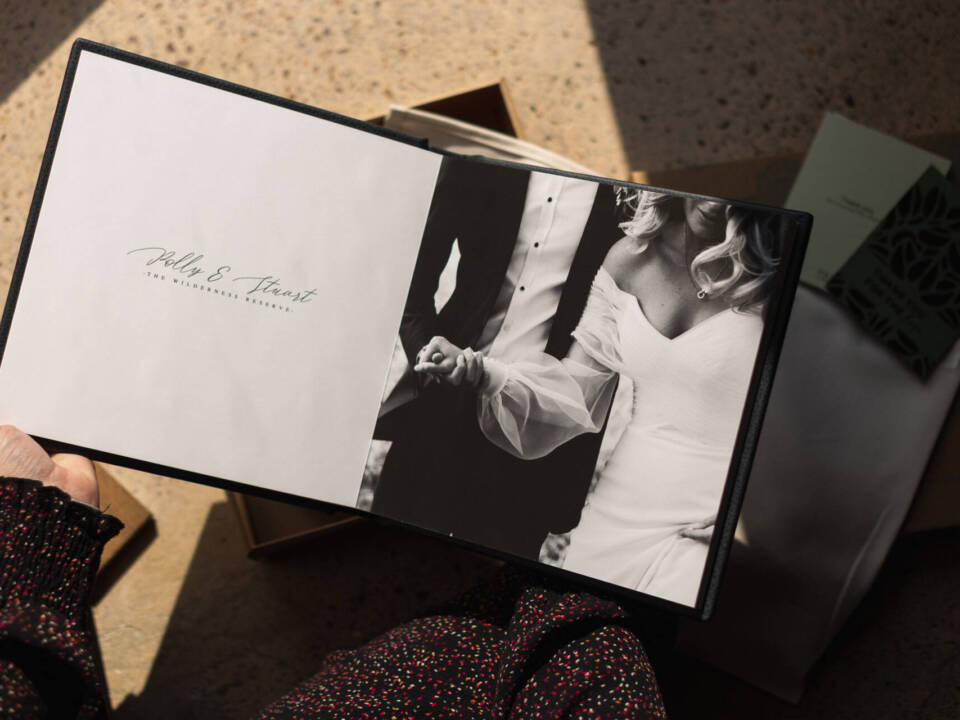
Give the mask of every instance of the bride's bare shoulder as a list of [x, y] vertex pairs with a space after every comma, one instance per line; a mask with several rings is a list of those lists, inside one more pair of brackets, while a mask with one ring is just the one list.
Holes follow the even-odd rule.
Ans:
[[628, 237], [623, 237], [612, 245], [608, 251], [603, 262], [603, 267], [619, 287], [624, 287], [629, 284], [629, 279], [636, 266], [638, 256], [635, 239]]

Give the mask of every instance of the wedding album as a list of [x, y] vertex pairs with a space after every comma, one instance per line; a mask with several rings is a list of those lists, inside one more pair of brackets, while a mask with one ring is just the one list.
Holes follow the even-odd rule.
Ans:
[[433, 535], [569, 580], [572, 585], [702, 618], [710, 615], [733, 535], [812, 220], [809, 214], [439, 151], [412, 137], [81, 39], [73, 47], [0, 329], [0, 421], [98, 460], [294, 503], [340, 508]]

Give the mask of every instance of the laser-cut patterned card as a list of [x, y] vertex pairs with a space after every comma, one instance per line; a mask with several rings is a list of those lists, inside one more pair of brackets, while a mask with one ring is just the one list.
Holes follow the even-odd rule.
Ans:
[[933, 165], [943, 173], [948, 172], [950, 161], [854, 122], [836, 113], [827, 113], [809, 149], [786, 202], [786, 207], [811, 212], [816, 218], [800, 280], [825, 291], [827, 281], [834, 275], [927, 167]]
[[827, 290], [839, 300], [863, 326], [894, 352], [917, 374], [925, 379], [952, 347], [960, 333], [960, 191], [931, 166], [901, 199], [876, 229], [828, 283]]

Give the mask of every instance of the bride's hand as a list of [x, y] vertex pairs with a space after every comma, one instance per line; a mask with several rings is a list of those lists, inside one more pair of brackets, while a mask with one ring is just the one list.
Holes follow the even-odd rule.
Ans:
[[[420, 356], [427, 359], [418, 362], [414, 368], [416, 372], [427, 374], [443, 382], [456, 387], [465, 384], [473, 388], [479, 387], [485, 379], [485, 374], [483, 362], [483, 354], [468, 348], [461, 351], [443, 338], [435, 338], [421, 350]], [[449, 354], [451, 349], [456, 350], [454, 354]]]
[[417, 353], [417, 362], [413, 368], [415, 372], [426, 375], [435, 379], [448, 375], [454, 371], [461, 349], [442, 336], [435, 336]]
[[453, 370], [448, 374], [439, 377], [442, 381], [456, 387], [464, 385], [474, 388], [478, 387], [484, 378], [483, 354], [467, 348], [456, 356]]
[[476, 352], [468, 348], [462, 353], [458, 359], [458, 364], [462, 357], [463, 372], [463, 381], [471, 387], [475, 389], [481, 387], [485, 379], [484, 356], [482, 352]]
[[684, 538], [691, 539], [709, 545], [711, 541], [714, 529], [714, 521], [691, 525], [684, 528], [680, 531], [680, 536]]

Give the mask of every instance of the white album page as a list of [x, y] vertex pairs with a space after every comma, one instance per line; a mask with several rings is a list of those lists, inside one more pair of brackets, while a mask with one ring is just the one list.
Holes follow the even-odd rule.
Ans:
[[409, 145], [170, 74], [85, 51], [80, 56], [0, 368], [0, 422], [15, 424], [31, 434], [169, 467], [350, 506], [354, 503], [440, 163], [440, 156]]

